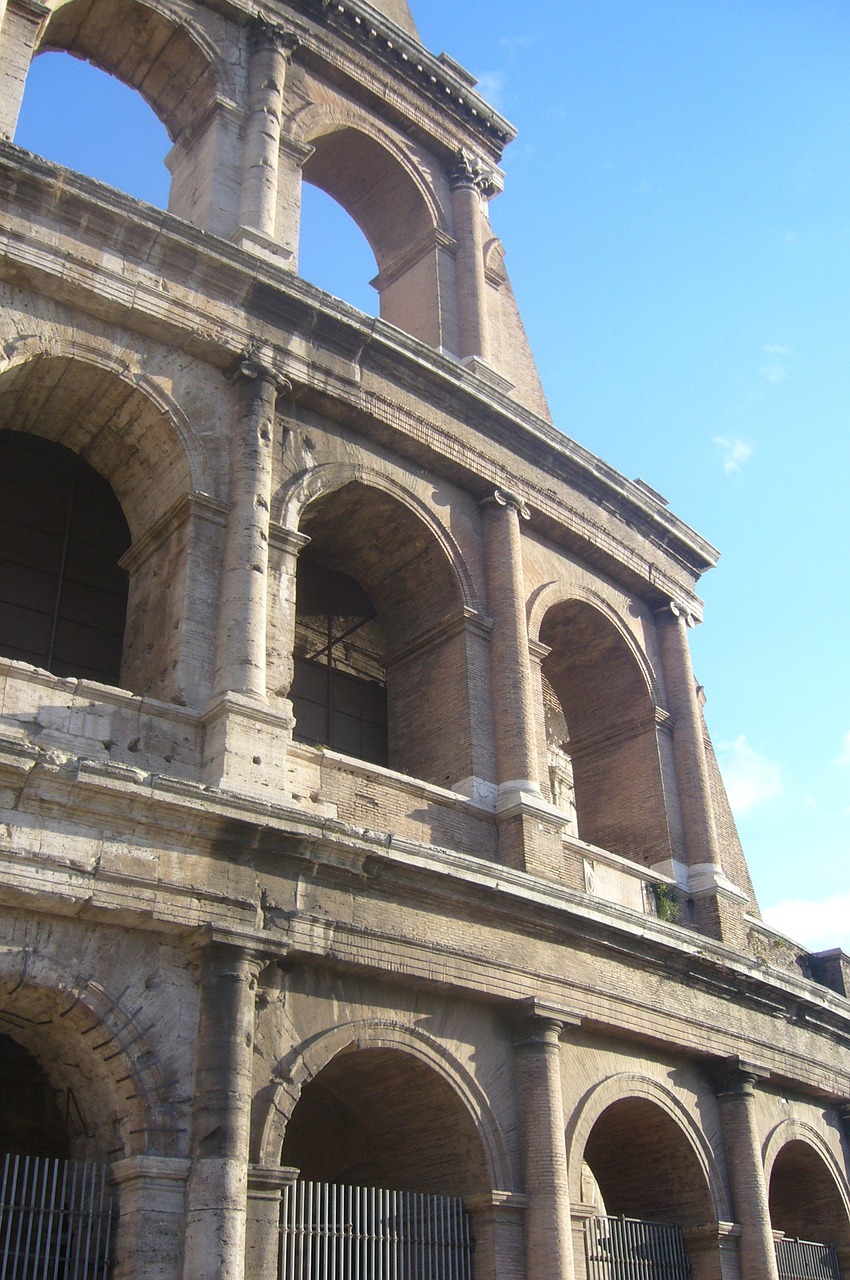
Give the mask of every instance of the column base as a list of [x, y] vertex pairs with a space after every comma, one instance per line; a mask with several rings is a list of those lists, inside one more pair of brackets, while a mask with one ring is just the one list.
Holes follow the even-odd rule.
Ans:
[[275, 264], [294, 271], [295, 267], [294, 255], [291, 250], [285, 247], [267, 234], [255, 228], [240, 225], [231, 235], [230, 240], [239, 248], [253, 253]]
[[285, 767], [287, 748], [294, 724], [291, 703], [285, 699], [279, 700], [279, 710], [271, 711], [264, 701], [228, 692], [211, 702], [202, 716], [204, 739], [202, 777], [205, 784], [234, 792], [251, 794], [269, 800], [279, 801], [285, 793]]

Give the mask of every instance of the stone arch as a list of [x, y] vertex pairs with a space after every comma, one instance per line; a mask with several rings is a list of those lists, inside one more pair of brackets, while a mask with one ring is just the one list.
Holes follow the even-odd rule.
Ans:
[[150, 1043], [138, 1009], [134, 1009], [97, 978], [80, 972], [35, 947], [0, 947], [0, 1029], [23, 1047], [42, 1068], [55, 1092], [67, 1099], [67, 1114], [73, 1119], [72, 1153], [80, 1158], [98, 1158], [144, 1154], [174, 1155], [181, 1151], [181, 1130], [158, 1056]]
[[485, 1093], [469, 1071], [435, 1038], [420, 1030], [397, 1022], [364, 1020], [349, 1022], [320, 1033], [296, 1048], [278, 1064], [275, 1073], [276, 1084], [267, 1096], [264, 1107], [254, 1118], [254, 1141], [257, 1161], [272, 1166], [279, 1162], [287, 1124], [306, 1086], [340, 1055], [366, 1050], [382, 1050], [406, 1055], [435, 1073], [450, 1089], [467, 1116], [480, 1142], [490, 1189], [513, 1190], [508, 1155], [499, 1126]]
[[297, 530], [306, 507], [321, 496], [342, 488], [353, 480], [387, 494], [406, 506], [428, 529], [441, 548], [451, 566], [465, 608], [478, 612], [480, 605], [474, 581], [461, 548], [449, 530], [420, 498], [398, 480], [374, 467], [346, 462], [325, 464], [299, 473], [282, 487], [274, 503], [273, 515], [286, 529]]
[[649, 866], [672, 857], [659, 736], [658, 691], [648, 659], [625, 622], [613, 608], [592, 591], [565, 591], [556, 583], [541, 590], [530, 604], [534, 636], [536, 632], [545, 654], [541, 663], [541, 686], [550, 789], [554, 802], [573, 815], [573, 827], [582, 840]]
[[763, 1146], [765, 1177], [769, 1194], [769, 1207], [773, 1229], [784, 1232], [786, 1236], [833, 1244], [844, 1250], [850, 1248], [850, 1195], [846, 1172], [821, 1134], [810, 1125], [795, 1119], [786, 1119], [775, 1126]]
[[194, 125], [217, 98], [232, 100], [236, 90], [230, 70], [208, 36], [193, 22], [189, 10], [182, 8], [178, 11], [160, 0], [63, 0], [52, 11], [44, 27], [37, 51], [64, 51], [85, 59], [139, 92], [164, 125], [173, 142]]
[[[703, 1202], [714, 1222], [732, 1221], [727, 1193], [714, 1152], [708, 1140], [688, 1110], [669, 1088], [657, 1081], [637, 1073], [622, 1073], [603, 1080], [588, 1092], [574, 1114], [567, 1128], [567, 1156], [571, 1198], [576, 1204], [582, 1201], [582, 1170], [591, 1136], [598, 1123], [615, 1107], [635, 1103], [640, 1105], [634, 1110], [637, 1117], [651, 1115], [650, 1108], [663, 1117], [669, 1133], [676, 1135], [682, 1152], [692, 1161], [704, 1185]], [[687, 1226], [703, 1225], [703, 1222], [686, 1222]], [[643, 1216], [638, 1213], [626, 1216]]]
[[303, 179], [324, 191], [346, 211], [361, 230], [373, 252], [379, 272], [372, 283], [380, 296], [380, 317], [434, 347], [453, 348], [455, 319], [446, 309], [444, 281], [447, 271], [453, 271], [453, 242], [447, 228], [447, 218], [432, 180], [394, 136], [350, 103], [342, 107], [318, 102], [289, 121], [297, 141], [312, 148], [302, 168]]
[[208, 470], [202, 449], [178, 405], [147, 375], [132, 370], [98, 347], [85, 345], [72, 339], [45, 346], [36, 341], [16, 346], [14, 358], [0, 368], [0, 427], [31, 432], [65, 445], [86, 460], [110, 483], [122, 507], [135, 540], [188, 492], [208, 489]]
[[487, 776], [477, 754], [483, 749], [474, 730], [472, 682], [477, 674], [475, 647], [480, 645], [475, 609], [470, 607], [471, 583], [456, 545], [425, 505], [389, 477], [351, 466], [327, 467], [297, 478], [283, 497], [286, 517], [311, 539], [298, 558], [295, 598], [294, 674], [292, 689], [296, 738], [451, 789], [472, 777]]

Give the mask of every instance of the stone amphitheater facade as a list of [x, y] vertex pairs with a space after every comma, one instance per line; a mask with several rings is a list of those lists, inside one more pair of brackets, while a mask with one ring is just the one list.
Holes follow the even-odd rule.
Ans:
[[[349, 1208], [330, 1225], [329, 1187], [356, 1187], [457, 1217], [462, 1246], [426, 1258], [432, 1280], [676, 1280], [793, 1280], [787, 1240], [811, 1241], [807, 1276], [850, 1275], [850, 1195], [845, 1110], [850, 1093], [850, 973], [841, 953], [806, 954], [763, 924], [703, 719], [687, 632], [702, 616], [696, 583], [717, 556], [646, 484], [628, 481], [553, 426], [487, 212], [511, 130], [453, 59], [424, 50], [403, 0], [117, 0], [5, 0], [0, 37], [0, 807], [0, 1135], [6, 1153], [0, 1243], [9, 1264], [38, 1267], [10, 1187], [22, 1168], [104, 1167], [115, 1206], [112, 1243], [84, 1274], [131, 1280], [417, 1280], [425, 1263], [360, 1249]], [[171, 198], [165, 213], [21, 150], [10, 142], [32, 56], [47, 48], [81, 55], [141, 92], [170, 133]], [[378, 262], [379, 319], [370, 319], [297, 276], [301, 180], [328, 191], [363, 229]], [[663, 1258], [659, 1222], [673, 1230], [682, 1259]]]

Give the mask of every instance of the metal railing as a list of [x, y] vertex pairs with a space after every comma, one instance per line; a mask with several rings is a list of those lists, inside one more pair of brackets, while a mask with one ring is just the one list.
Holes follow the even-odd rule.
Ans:
[[775, 1241], [777, 1263], [780, 1280], [840, 1280], [840, 1272], [835, 1249], [833, 1245], [788, 1238], [782, 1238]]
[[674, 1224], [664, 1224], [623, 1217], [594, 1216], [585, 1221], [585, 1247], [588, 1280], [686, 1280], [691, 1273], [681, 1228]]
[[281, 1222], [280, 1280], [471, 1280], [472, 1246], [467, 1218], [461, 1199], [379, 1189], [299, 1181], [283, 1190]]
[[0, 1280], [105, 1280], [109, 1273], [113, 1202], [107, 1187], [107, 1170], [105, 1165], [51, 1158], [5, 1154], [0, 1179]]

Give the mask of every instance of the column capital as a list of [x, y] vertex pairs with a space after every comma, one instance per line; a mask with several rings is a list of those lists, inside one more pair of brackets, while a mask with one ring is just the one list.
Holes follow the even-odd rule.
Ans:
[[557, 1046], [565, 1029], [581, 1025], [581, 1017], [557, 1005], [547, 1003], [535, 997], [530, 997], [517, 1002], [514, 1008], [515, 1022], [514, 1047], [519, 1048], [542, 1046]]
[[654, 611], [655, 616], [661, 620], [670, 621], [677, 621], [681, 619], [685, 626], [692, 628], [698, 625], [701, 619], [698, 615], [679, 602], [670, 600]]
[[452, 190], [467, 188], [486, 196], [494, 194], [497, 188], [495, 171], [484, 159], [465, 147], [461, 147], [456, 152], [448, 174]]
[[481, 501], [480, 505], [483, 509], [491, 505], [515, 510], [521, 519], [530, 520], [531, 510], [523, 498], [511, 490], [500, 488], [496, 488], [493, 493]]
[[256, 17], [250, 23], [248, 29], [248, 39], [251, 50], [273, 49], [284, 54], [288, 59], [300, 45], [300, 41], [295, 33], [274, 23], [263, 17]]
[[265, 362], [259, 354], [252, 350], [247, 350], [242, 356], [238, 358], [230, 373], [229, 378], [234, 384], [243, 383], [271, 383], [277, 396], [289, 395], [293, 389], [292, 384], [287, 377]]
[[769, 1078], [770, 1070], [762, 1065], [743, 1059], [736, 1055], [712, 1064], [710, 1071], [714, 1090], [718, 1098], [727, 1097], [745, 1099], [754, 1097], [754, 1089], [756, 1082]]

